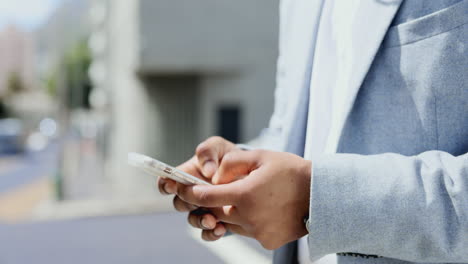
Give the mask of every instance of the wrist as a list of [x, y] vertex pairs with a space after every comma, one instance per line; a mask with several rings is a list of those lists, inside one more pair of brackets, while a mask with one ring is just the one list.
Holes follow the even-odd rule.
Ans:
[[303, 159], [303, 163], [302, 167], [301, 172], [304, 176], [305, 180], [309, 182], [310, 184], [311, 179], [312, 165], [312, 161]]
[[302, 179], [301, 182], [303, 189], [301, 192], [302, 196], [301, 198], [304, 202], [303, 203], [301, 214], [303, 216], [302, 220], [302, 224], [305, 230], [309, 233], [308, 225], [310, 205], [310, 192], [312, 177], [312, 161], [303, 159], [301, 170], [300, 174]]

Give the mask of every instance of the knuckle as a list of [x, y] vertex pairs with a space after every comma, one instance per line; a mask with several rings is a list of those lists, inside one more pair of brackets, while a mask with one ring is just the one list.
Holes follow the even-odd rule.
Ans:
[[211, 200], [211, 195], [206, 191], [201, 191], [198, 195], [198, 202], [201, 204], [205, 204]]
[[196, 151], [197, 156], [202, 155], [204, 155], [216, 146], [222, 144], [223, 141], [224, 143], [224, 139], [222, 137], [216, 136], [214, 136], [209, 138], [197, 146]]
[[197, 147], [195, 152], [197, 157], [199, 157], [205, 155], [210, 151], [211, 147], [207, 142], [204, 142], [197, 146]]
[[214, 144], [221, 143], [225, 141], [225, 139], [219, 136], [213, 136], [209, 138], [208, 137], [207, 142], [214, 143]]
[[236, 152], [229, 152], [225, 154], [222, 159], [223, 164], [224, 164], [228, 165], [233, 163], [234, 162], [235, 162], [237, 154]]

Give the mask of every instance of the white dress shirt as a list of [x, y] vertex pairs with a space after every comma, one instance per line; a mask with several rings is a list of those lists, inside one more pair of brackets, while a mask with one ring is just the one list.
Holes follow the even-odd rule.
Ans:
[[[333, 35], [332, 26], [332, 11], [335, 4], [335, 0], [326, 0], [323, 4], [320, 21], [314, 58], [310, 84], [310, 99], [307, 131], [310, 131], [306, 139], [306, 143], [304, 155], [305, 159], [312, 160], [317, 156], [324, 152], [331, 124], [332, 112], [336, 106], [332, 106], [333, 98], [334, 94], [333, 75], [334, 70], [330, 61], [337, 60], [336, 45], [336, 41]], [[336, 259], [336, 255], [329, 255], [317, 261], [313, 262], [309, 261], [309, 250], [307, 240], [307, 236], [299, 240], [298, 253], [299, 263], [304, 264], [332, 264], [337, 263]], [[315, 76], [325, 74], [330, 75], [329, 78], [315, 78]]]

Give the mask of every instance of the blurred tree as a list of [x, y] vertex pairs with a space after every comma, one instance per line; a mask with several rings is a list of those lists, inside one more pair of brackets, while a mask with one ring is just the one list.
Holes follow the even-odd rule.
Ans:
[[[91, 54], [86, 40], [82, 40], [70, 49], [70, 51], [66, 53], [62, 64], [63, 64], [62, 70], [64, 71], [65, 104], [70, 109], [84, 108], [88, 109], [90, 108], [89, 99], [89, 95], [92, 88], [90, 80], [88, 75], [88, 71], [92, 61]], [[50, 89], [54, 90], [56, 79], [51, 79], [49, 85]]]
[[44, 86], [48, 94], [53, 97], [56, 97], [58, 92], [57, 89], [58, 87], [57, 76], [55, 72], [50, 74], [49, 74], [47, 78], [44, 81]]
[[22, 78], [18, 72], [14, 71], [9, 74], [6, 83], [6, 93], [2, 96], [0, 96], [0, 118], [5, 118], [9, 117], [11, 113], [10, 112], [7, 106], [6, 102], [13, 96], [26, 90], [26, 86], [25, 86]]
[[12, 72], [9, 76], [7, 82], [7, 90], [9, 95], [19, 93], [26, 90], [25, 89], [24, 83], [20, 75], [16, 72]]

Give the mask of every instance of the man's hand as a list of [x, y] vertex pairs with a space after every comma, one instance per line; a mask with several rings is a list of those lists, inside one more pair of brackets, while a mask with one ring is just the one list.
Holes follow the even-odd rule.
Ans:
[[[220, 137], [212, 137], [199, 145], [196, 150], [196, 154], [188, 161], [178, 167], [178, 169], [205, 180], [210, 181], [218, 169], [220, 161], [221, 161], [225, 154], [235, 150], [236, 145]], [[189, 222], [192, 226], [203, 229], [202, 235], [205, 240], [217, 240], [225, 234], [226, 230], [223, 224], [218, 222], [220, 221], [208, 211], [186, 202], [185, 202], [175, 195], [173, 202], [175, 209], [180, 212], [191, 212], [188, 219]], [[158, 187], [160, 192], [165, 195], [175, 194], [177, 192], [178, 186], [184, 186], [170, 179], [162, 178], [158, 178]]]
[[[177, 195], [187, 203], [209, 209], [225, 226], [231, 232], [254, 238], [260, 242], [266, 249], [276, 249], [307, 234], [303, 219], [308, 215], [309, 205], [311, 173], [311, 162], [293, 154], [260, 150], [253, 151], [236, 151], [225, 154], [219, 167], [211, 182], [221, 185], [209, 186], [178, 186]], [[200, 215], [190, 214], [193, 222], [201, 221]]]

